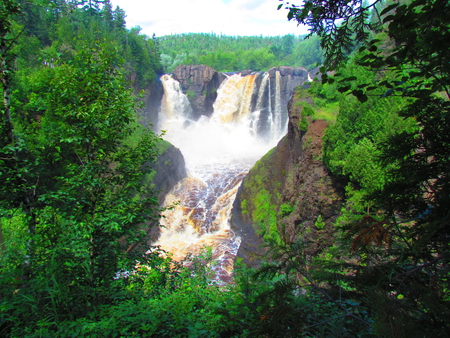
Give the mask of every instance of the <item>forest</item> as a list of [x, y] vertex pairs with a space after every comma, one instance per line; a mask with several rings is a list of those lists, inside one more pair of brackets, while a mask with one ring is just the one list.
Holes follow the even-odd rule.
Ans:
[[265, 71], [272, 67], [280, 66], [304, 67], [310, 70], [323, 63], [323, 56], [318, 36], [313, 36], [309, 39], [299, 36], [289, 35], [272, 37], [254, 36], [228, 36], [203, 33], [190, 34], [178, 34], [160, 37], [156, 39], [161, 55], [161, 62], [165, 72], [170, 73], [180, 64], [203, 64], [222, 72], [234, 72], [249, 69], [255, 71]]
[[[450, 54], [450, 2], [442, 0], [361, 1], [307, 0], [300, 4], [281, 3], [279, 10], [285, 10], [287, 19], [310, 26], [310, 37], [227, 37], [210, 34], [191, 34], [152, 38], [141, 34], [139, 28], [125, 29], [125, 12], [118, 7], [113, 9], [109, 0], [72, 1], [68, 0], [3, 0], [0, 5], [0, 76], [3, 98], [0, 114], [0, 337], [408, 337], [450, 337], [450, 223], [449, 216], [450, 194]], [[139, 119], [144, 96], [160, 73], [172, 71], [177, 65], [202, 63], [222, 71], [263, 70], [280, 64], [312, 68], [321, 63], [321, 79], [295, 94], [307, 96], [309, 104], [298, 102], [303, 114], [298, 126], [303, 132], [314, 119], [325, 118], [329, 124], [324, 136], [321, 160], [344, 187], [342, 207], [334, 224], [325, 224], [319, 216], [311, 230], [333, 243], [310, 256], [311, 243], [300, 232], [287, 238], [282, 222], [296, 203], [277, 205], [272, 219], [277, 236], [264, 236], [268, 250], [259, 268], [249, 268], [241, 259], [235, 262], [233, 283], [216, 283], [211, 277], [211, 252], [208, 248], [199, 256], [177, 262], [157, 247], [148, 248], [148, 229], [158, 226], [161, 210], [155, 193], [142, 184], [161, 146], [161, 138]]]

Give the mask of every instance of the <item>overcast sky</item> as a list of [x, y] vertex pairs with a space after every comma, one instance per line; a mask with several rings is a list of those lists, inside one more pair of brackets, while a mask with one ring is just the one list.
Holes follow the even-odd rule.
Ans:
[[213, 32], [217, 34], [247, 36], [256, 35], [271, 36], [291, 34], [300, 35], [308, 32], [304, 27], [298, 27], [295, 21], [287, 21], [287, 10], [283, 9], [277, 10], [278, 5], [282, 2], [276, 0], [111, 0], [114, 9], [117, 5], [125, 10], [128, 29], [139, 25], [145, 35], [152, 36], [154, 32], [157, 37], [165, 35], [183, 33], [198, 32], [209, 33]]

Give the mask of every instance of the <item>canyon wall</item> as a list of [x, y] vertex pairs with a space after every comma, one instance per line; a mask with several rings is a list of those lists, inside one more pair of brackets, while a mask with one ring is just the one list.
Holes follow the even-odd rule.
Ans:
[[143, 185], [146, 185], [149, 190], [155, 191], [160, 205], [162, 205], [166, 195], [176, 184], [187, 176], [185, 161], [183, 156], [180, 150], [168, 142], [161, 139], [158, 144], [158, 154], [156, 160], [150, 163], [149, 164], [153, 172], [147, 175], [144, 179]]
[[242, 239], [238, 255], [251, 265], [257, 266], [259, 259], [264, 254], [263, 243], [269, 241], [283, 243], [294, 243], [300, 239], [307, 243], [307, 254], [311, 256], [317, 255], [323, 247], [331, 245], [333, 241], [333, 228], [332, 223], [337, 217], [341, 207], [343, 194], [343, 188], [341, 182], [331, 175], [321, 160], [322, 137], [327, 125], [325, 121], [311, 121], [306, 132], [300, 129], [300, 124], [302, 108], [301, 101], [305, 99], [295, 95], [288, 105], [289, 114], [288, 133], [281, 140], [278, 145], [257, 162], [245, 178], [237, 194], [234, 204], [232, 220], [232, 228]]
[[213, 105], [217, 97], [217, 90], [222, 82], [226, 77], [224, 74], [220, 73], [209, 67], [204, 65], [180, 65], [174, 71], [173, 78], [178, 81], [184, 94], [186, 94], [191, 104], [194, 119], [197, 120], [201, 115], [210, 116], [213, 112]]
[[[201, 115], [210, 116], [214, 110], [213, 105], [217, 97], [217, 91], [224, 80], [235, 73], [222, 73], [204, 65], [181, 65], [176, 68], [172, 76], [175, 80], [179, 82], [183, 93], [187, 95], [193, 111], [193, 117], [196, 121]], [[257, 72], [250, 70], [245, 70], [238, 72], [241, 76], [256, 75], [255, 88], [261, 88], [266, 91], [266, 100], [271, 100], [263, 105], [266, 107], [274, 107], [278, 104], [282, 109], [286, 110], [286, 106], [296, 87], [307, 82], [310, 77], [308, 71], [302, 67], [291, 67], [281, 66], [272, 68], [265, 72]], [[258, 110], [257, 103], [258, 91], [254, 91], [252, 102], [252, 111]], [[272, 86], [262, 86], [267, 75]], [[276, 93], [279, 92], [281, 101], [276, 103], [277, 98]], [[280, 88], [275, 88], [277, 83]]]

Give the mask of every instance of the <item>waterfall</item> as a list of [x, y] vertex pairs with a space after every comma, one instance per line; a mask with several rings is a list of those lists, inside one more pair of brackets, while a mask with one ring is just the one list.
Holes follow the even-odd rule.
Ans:
[[[188, 254], [198, 254], [203, 246], [211, 247], [215, 264], [216, 278], [225, 281], [230, 278], [235, 257], [240, 244], [240, 239], [230, 228], [231, 211], [238, 188], [246, 174], [258, 159], [274, 146], [281, 136], [279, 131], [281, 108], [279, 74], [276, 81], [275, 107], [273, 119], [279, 124], [268, 128], [278, 132], [277, 136], [269, 134], [271, 142], [258, 137], [258, 127], [263, 110], [270, 113], [265, 118], [272, 115], [270, 95], [270, 83], [269, 74], [265, 73], [259, 89], [255, 87], [256, 75], [243, 76], [236, 74], [229, 76], [222, 83], [217, 91], [218, 95], [213, 107], [214, 111], [210, 118], [203, 116], [197, 121], [185, 122], [189, 115], [189, 110], [184, 103], [183, 96], [176, 81], [166, 74], [162, 78], [165, 92], [159, 119], [165, 121], [166, 132], [163, 137], [181, 150], [185, 159], [189, 175], [182, 181], [166, 196], [165, 206], [175, 205], [169, 210], [165, 211], [161, 220], [162, 226], [158, 241], [154, 244], [173, 254], [174, 259], [180, 260]], [[256, 110], [252, 111], [252, 97], [256, 97]], [[269, 107], [264, 107], [264, 102], [268, 102]], [[178, 102], [169, 102], [172, 98]]]
[[222, 83], [217, 91], [218, 95], [216, 100], [213, 106], [214, 110], [213, 118], [219, 120], [223, 123], [240, 122], [248, 119], [251, 112], [251, 101], [254, 89], [255, 75], [251, 75], [243, 77], [239, 74], [234, 74], [226, 79]]
[[253, 96], [255, 80], [256, 79], [256, 75], [249, 75], [245, 77], [244, 76], [245, 81], [245, 85], [243, 89], [242, 98], [238, 117], [238, 121], [243, 121], [250, 118], [251, 110], [252, 96]]
[[281, 98], [280, 72], [277, 70], [275, 74], [276, 83], [275, 88], [275, 99], [274, 97], [275, 104], [275, 108], [273, 112], [273, 131], [272, 135], [276, 138], [280, 136], [283, 131], [282, 117]]
[[257, 101], [256, 106], [256, 111], [261, 111], [263, 102], [263, 99], [266, 87], [269, 80], [269, 73], [267, 72], [265, 73], [259, 89]]
[[164, 130], [168, 128], [165, 122], [176, 119], [182, 119], [183, 122], [191, 117], [192, 113], [192, 109], [188, 99], [181, 89], [179, 82], [174, 79], [168, 74], [164, 74], [164, 75], [160, 77], [164, 90], [164, 93], [161, 104], [160, 124], [162, 129]]

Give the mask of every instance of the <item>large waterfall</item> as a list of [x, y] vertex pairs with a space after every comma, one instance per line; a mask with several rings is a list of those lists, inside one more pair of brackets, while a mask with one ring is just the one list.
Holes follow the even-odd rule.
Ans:
[[[160, 114], [160, 127], [165, 133], [163, 137], [181, 150], [185, 159], [189, 176], [182, 181], [166, 196], [165, 205], [173, 207], [165, 212], [161, 222], [163, 226], [158, 241], [154, 244], [173, 254], [174, 259], [180, 260], [188, 254], [198, 254], [204, 246], [211, 247], [215, 264], [212, 268], [216, 271], [216, 279], [227, 280], [231, 273], [235, 256], [240, 244], [240, 239], [230, 228], [229, 220], [233, 203], [239, 186], [247, 173], [257, 160], [273, 147], [286, 131], [287, 113], [281, 110], [279, 74], [277, 74], [275, 83], [271, 84], [268, 74], [242, 76], [235, 73], [223, 81], [218, 90], [213, 113], [210, 117], [203, 116], [196, 121], [192, 120], [189, 102], [182, 92], [178, 83], [168, 74], [161, 77], [165, 91]], [[262, 80], [256, 85], [256, 76], [261, 76]], [[271, 92], [270, 87], [275, 88], [275, 93]]]

